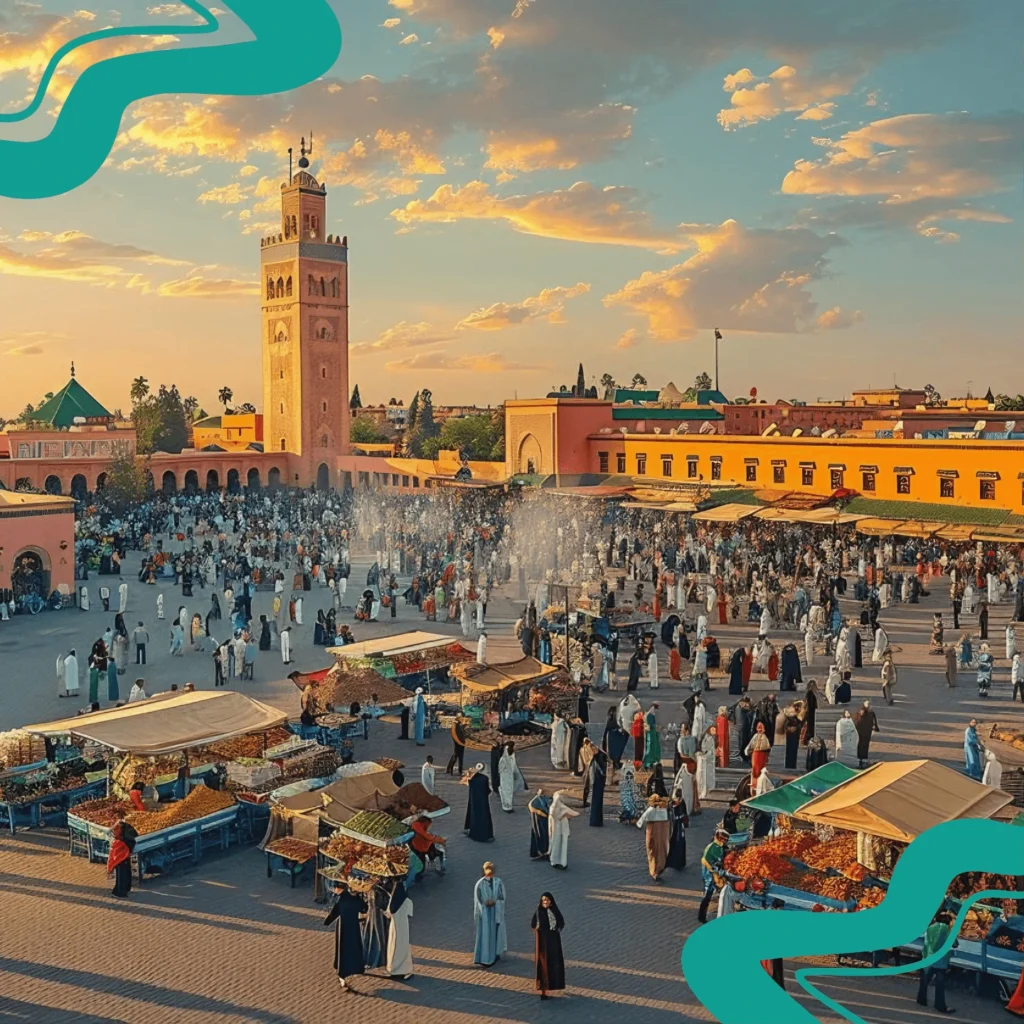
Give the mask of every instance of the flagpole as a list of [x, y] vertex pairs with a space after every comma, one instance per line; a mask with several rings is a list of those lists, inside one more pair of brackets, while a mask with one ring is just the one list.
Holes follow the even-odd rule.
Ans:
[[719, 345], [720, 333], [716, 326], [714, 330], [715, 342], [715, 389], [720, 391], [719, 384]]

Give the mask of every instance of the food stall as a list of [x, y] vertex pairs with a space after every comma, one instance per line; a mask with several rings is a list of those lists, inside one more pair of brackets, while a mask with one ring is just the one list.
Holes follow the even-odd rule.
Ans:
[[11, 768], [0, 773], [0, 828], [6, 828], [12, 836], [21, 828], [62, 827], [66, 825], [70, 809], [76, 805], [102, 795], [106, 790], [107, 771], [104, 762], [89, 763], [80, 757], [50, 764], [45, 762]]
[[[882, 903], [894, 867], [906, 846], [927, 829], [947, 821], [964, 818], [1006, 818], [1013, 815], [1010, 794], [977, 783], [956, 770], [925, 760], [882, 762], [858, 773], [833, 763], [780, 789], [744, 802], [754, 809], [788, 816], [791, 828], [776, 837], [726, 857], [726, 869], [732, 878], [741, 879], [738, 901], [751, 909], [862, 910]], [[973, 972], [978, 989], [984, 974], [1016, 981], [1024, 964], [1024, 903], [1010, 898], [993, 905], [975, 904], [966, 915], [950, 965]], [[989, 889], [1018, 890], [1020, 880], [981, 873], [956, 877], [948, 888], [945, 906], [956, 913], [969, 895]], [[903, 948], [911, 953], [921, 953], [921, 939]], [[828, 785], [829, 776], [837, 777], [846, 772], [850, 778]], [[804, 793], [828, 787], [800, 803]]]
[[413, 631], [328, 649], [340, 663], [369, 666], [388, 679], [392, 679], [410, 693], [421, 686], [428, 695], [436, 686], [447, 687], [449, 671], [453, 666], [475, 660], [475, 655], [453, 637], [421, 631]]
[[288, 722], [285, 713], [233, 691], [172, 692], [108, 710], [25, 727], [25, 732], [54, 741], [66, 737], [107, 751], [109, 762], [121, 755], [121, 782], [131, 785], [128, 772], [144, 766], [149, 775], [141, 781], [153, 784], [169, 757], [178, 758], [180, 777], [179, 800], [163, 805], [151, 801], [143, 812], [123, 800], [124, 791], [109, 778], [102, 779], [105, 796], [75, 805], [67, 815], [71, 853], [102, 863], [107, 857], [119, 811], [127, 811], [126, 820], [139, 834], [134, 855], [140, 882], [146, 873], [169, 871], [179, 860], [199, 861], [206, 849], [227, 847], [240, 839], [238, 826], [239, 806], [233, 793], [198, 785], [189, 792], [189, 757], [205, 764], [227, 755], [238, 756], [250, 749], [266, 752], [268, 739], [288, 735], [282, 727]]
[[503, 739], [514, 740], [521, 749], [550, 742], [550, 722], [556, 713], [576, 713], [581, 689], [573, 685], [567, 672], [561, 668], [545, 664], [528, 656], [511, 663], [484, 665], [474, 663], [458, 667], [454, 673], [460, 682], [462, 711], [471, 724], [466, 743], [471, 748], [489, 750]]

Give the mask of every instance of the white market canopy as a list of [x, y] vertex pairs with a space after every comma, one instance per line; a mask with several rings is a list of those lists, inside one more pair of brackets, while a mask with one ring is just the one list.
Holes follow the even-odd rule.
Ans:
[[119, 752], [130, 752], [143, 756], [158, 756], [268, 730], [287, 723], [287, 714], [235, 691], [196, 691], [163, 694], [115, 708], [46, 723], [25, 726], [25, 731], [31, 734], [50, 737], [73, 734]]
[[384, 659], [398, 655], [410, 654], [434, 648], [445, 647], [460, 643], [456, 637], [420, 631], [413, 631], [342, 646], [329, 648], [328, 652], [342, 658], [351, 659]]

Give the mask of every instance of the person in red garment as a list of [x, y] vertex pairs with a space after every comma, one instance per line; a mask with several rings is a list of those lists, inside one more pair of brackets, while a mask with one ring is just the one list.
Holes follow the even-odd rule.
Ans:
[[645, 740], [645, 717], [642, 711], [638, 711], [634, 716], [631, 725], [631, 733], [634, 743], [634, 768], [639, 769], [643, 763]]
[[112, 842], [107, 864], [108, 875], [115, 876], [115, 884], [111, 894], [120, 898], [127, 897], [131, 890], [131, 859], [138, 833], [125, 819], [125, 811], [118, 811], [119, 820], [112, 830]]
[[728, 711], [725, 706], [720, 706], [715, 723], [716, 753], [716, 765], [721, 768], [728, 768], [730, 755], [730, 745]]

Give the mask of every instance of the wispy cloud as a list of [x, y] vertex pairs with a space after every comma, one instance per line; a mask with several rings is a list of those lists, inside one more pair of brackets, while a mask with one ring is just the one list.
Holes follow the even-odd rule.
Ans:
[[590, 292], [590, 285], [582, 282], [574, 286], [544, 289], [539, 294], [515, 303], [500, 302], [474, 312], [457, 324], [456, 330], [474, 330], [495, 331], [517, 326], [533, 321], [542, 320], [552, 324], [561, 324], [565, 322], [564, 311], [566, 302]]

